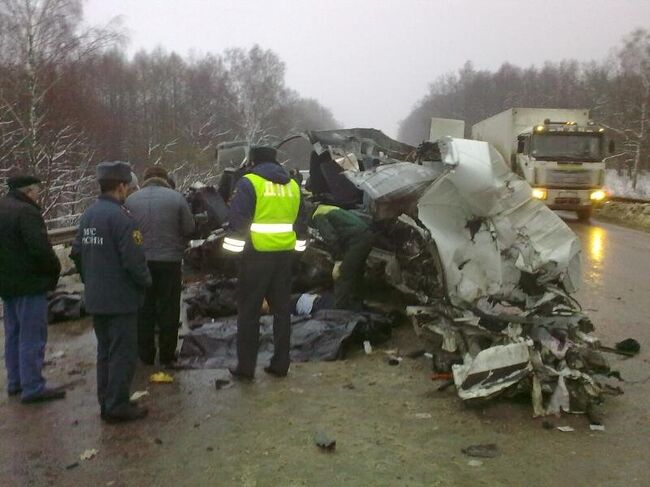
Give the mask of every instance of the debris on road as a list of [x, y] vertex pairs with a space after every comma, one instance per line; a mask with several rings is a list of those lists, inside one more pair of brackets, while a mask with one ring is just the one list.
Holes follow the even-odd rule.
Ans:
[[590, 424], [590, 430], [593, 431], [605, 431], [605, 426], [600, 424]]
[[481, 458], [493, 458], [499, 456], [499, 450], [496, 444], [485, 444], [471, 445], [467, 447], [461, 449], [461, 452], [469, 456]]
[[133, 392], [130, 398], [130, 401], [137, 401], [142, 398], [149, 395], [149, 392], [146, 390], [142, 390], [144, 391], [137, 391]]
[[565, 432], [574, 432], [575, 430], [575, 429], [569, 426], [559, 426], [556, 428], [560, 431]]
[[227, 379], [221, 379], [217, 378], [219, 379], [215, 379], [215, 387], [218, 391], [219, 390], [225, 389], [230, 387], [233, 386], [233, 382]]
[[173, 376], [161, 371], [150, 375], [149, 380], [149, 382], [154, 383], [173, 383], [174, 380]]
[[640, 345], [638, 341], [631, 338], [629, 338], [615, 344], [617, 350], [624, 352], [635, 354], [639, 353], [640, 349]]
[[372, 347], [369, 341], [367, 340], [366, 339], [363, 343], [363, 346], [365, 354], [370, 355], [372, 352]]
[[468, 463], [469, 466], [474, 467], [479, 467], [483, 465], [483, 462], [479, 460], [469, 460]]
[[417, 419], [431, 419], [432, 417], [431, 413], [417, 413], [413, 416]]
[[95, 457], [98, 453], [99, 452], [95, 449], [88, 449], [81, 453], [80, 456], [80, 460], [82, 461], [86, 461], [91, 459]]
[[65, 466], [66, 471], [67, 470], [71, 470], [79, 466], [81, 464], [78, 462], [74, 462], [70, 464]]
[[326, 451], [333, 452], [336, 447], [336, 440], [329, 437], [326, 433], [322, 432], [317, 432], [314, 437], [314, 443], [321, 449]]

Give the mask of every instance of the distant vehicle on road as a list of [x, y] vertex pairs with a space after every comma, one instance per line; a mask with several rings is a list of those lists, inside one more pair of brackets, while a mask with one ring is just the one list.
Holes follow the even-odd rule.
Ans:
[[605, 202], [608, 193], [604, 190], [605, 176], [605, 164], [603, 160], [607, 151], [613, 152], [613, 146], [606, 143], [605, 130], [590, 120], [589, 111], [582, 109], [512, 108], [473, 125], [471, 131], [471, 139], [489, 142], [499, 151], [514, 172], [526, 180], [533, 188], [533, 196], [545, 202], [551, 209], [576, 211], [580, 220], [588, 222], [594, 207]]

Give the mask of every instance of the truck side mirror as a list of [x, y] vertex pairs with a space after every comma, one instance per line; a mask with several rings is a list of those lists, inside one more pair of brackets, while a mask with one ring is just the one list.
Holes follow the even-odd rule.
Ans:
[[614, 140], [610, 139], [609, 141], [608, 148], [609, 154], [613, 154], [614, 153], [616, 149], [616, 145]]

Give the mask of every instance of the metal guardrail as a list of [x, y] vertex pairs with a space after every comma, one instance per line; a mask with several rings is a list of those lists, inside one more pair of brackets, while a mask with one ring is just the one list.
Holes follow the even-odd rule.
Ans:
[[650, 200], [644, 199], [633, 198], [625, 197], [613, 196], [608, 199], [611, 201], [627, 203], [633, 203], [650, 204]]
[[67, 244], [72, 243], [75, 237], [78, 228], [76, 225], [71, 227], [67, 227], [54, 229], [48, 231], [48, 235], [51, 245]]

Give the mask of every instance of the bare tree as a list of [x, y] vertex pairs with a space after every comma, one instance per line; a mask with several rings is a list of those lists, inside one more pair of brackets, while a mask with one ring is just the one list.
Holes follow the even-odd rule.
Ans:
[[54, 116], [48, 113], [46, 99], [52, 89], [60, 80], [65, 67], [120, 39], [120, 34], [112, 28], [82, 30], [82, 0], [0, 0], [0, 63], [3, 69], [12, 71], [15, 75], [8, 79], [4, 78], [0, 88], [0, 124], [9, 128], [1, 132], [0, 146], [7, 148], [0, 160], [3, 170], [18, 169], [39, 174], [45, 178], [46, 190], [42, 201], [46, 214], [54, 212], [58, 205], [76, 206], [79, 198], [70, 195], [70, 190], [79, 191], [88, 172], [89, 154], [83, 132], [73, 124], [56, 122]]

